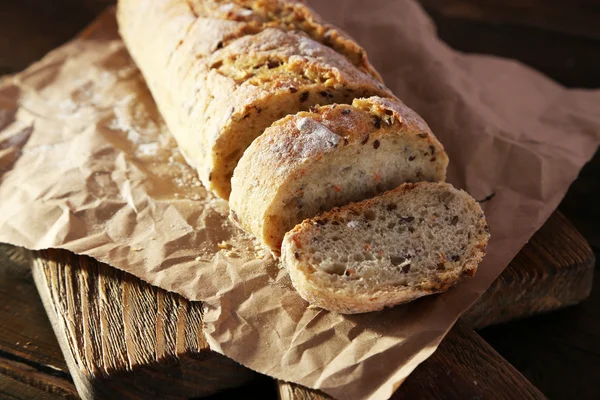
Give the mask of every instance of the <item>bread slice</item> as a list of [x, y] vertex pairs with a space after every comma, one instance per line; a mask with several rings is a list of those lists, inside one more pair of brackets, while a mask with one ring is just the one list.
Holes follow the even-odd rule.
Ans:
[[397, 99], [372, 97], [364, 99], [355, 99], [351, 105], [328, 105], [314, 108], [309, 112], [301, 112], [276, 122], [246, 150], [234, 173], [230, 201], [232, 219], [244, 229], [252, 233], [276, 255], [280, 253], [281, 243], [286, 232], [303, 220], [335, 207], [362, 200], [396, 187], [404, 182], [429, 181], [444, 181], [448, 159], [443, 148], [420, 117]]
[[445, 291], [465, 276], [473, 276], [484, 254], [489, 235], [484, 215], [478, 203], [465, 192], [454, 188], [448, 183], [423, 183], [406, 184], [372, 199], [338, 208], [302, 222], [286, 235], [283, 243], [282, 258], [295, 288], [306, 301], [323, 308], [342, 313], [359, 313], [373, 311], [413, 300], [426, 295]]

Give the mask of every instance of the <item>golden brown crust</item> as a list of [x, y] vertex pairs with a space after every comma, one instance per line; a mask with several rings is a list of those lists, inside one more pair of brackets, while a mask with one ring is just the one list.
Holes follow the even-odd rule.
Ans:
[[233, 22], [237, 24], [236, 30], [237, 34], [224, 35], [220, 41], [216, 43], [216, 47], [225, 47], [233, 40], [244, 35], [255, 34], [269, 28], [275, 28], [288, 31], [300, 31], [305, 33], [314, 40], [331, 48], [344, 56], [361, 71], [369, 74], [381, 82], [382, 78], [369, 62], [365, 50], [347, 35], [332, 25], [327, 23], [302, 1], [296, 0], [229, 0], [225, 1], [213, 0], [187, 0], [188, 5], [196, 17]]
[[[371, 144], [383, 136], [388, 135], [391, 130], [402, 130], [408, 132], [417, 140], [425, 142], [429, 145], [435, 146], [437, 156], [444, 161], [447, 157], [442, 145], [435, 137], [423, 119], [399, 100], [394, 98], [375, 97], [354, 99], [352, 105], [344, 104], [336, 104], [314, 107], [310, 112], [300, 112], [294, 115], [290, 115], [274, 123], [269, 130], [270, 134], [258, 140], [261, 142], [278, 145], [278, 162], [294, 165], [300, 159], [310, 157], [320, 157], [328, 151], [333, 149], [325, 143], [321, 146], [310, 147], [308, 154], [305, 147], [296, 146], [297, 142], [305, 134], [297, 127], [297, 121], [303, 118], [309, 118], [322, 124], [343, 139], [341, 146], [351, 145], [356, 143]], [[274, 134], [275, 130], [280, 133]]]
[[[232, 183], [231, 209], [236, 212], [241, 227], [255, 235], [267, 245], [275, 255], [279, 255], [279, 249], [283, 235], [274, 235], [269, 225], [273, 223], [273, 207], [281, 202], [289, 184], [302, 178], [317, 162], [346, 148], [367, 146], [376, 147], [385, 138], [397, 138], [399, 151], [394, 157], [401, 157], [400, 148], [423, 149], [432, 154], [426, 158], [422, 176], [414, 176], [412, 180], [444, 181], [448, 158], [442, 146], [422, 119], [397, 99], [371, 97], [354, 100], [351, 106], [342, 104], [316, 107], [311, 111], [288, 116], [276, 122], [246, 150], [235, 171]], [[309, 134], [300, 128], [307, 118], [326, 129], [321, 136]], [[374, 176], [363, 179], [378, 179]]]

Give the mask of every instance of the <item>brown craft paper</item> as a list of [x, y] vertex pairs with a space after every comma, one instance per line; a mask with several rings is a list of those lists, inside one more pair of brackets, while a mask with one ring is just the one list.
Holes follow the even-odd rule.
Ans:
[[162, 121], [140, 75], [118, 37], [113, 12], [106, 13], [78, 39], [53, 52], [23, 72], [0, 82], [0, 241], [33, 249], [62, 248], [91, 256], [163, 288], [205, 302], [204, 331], [212, 348], [264, 374], [318, 388], [341, 399], [388, 398], [409, 373], [433, 352], [453, 323], [484, 291], [555, 208], [584, 163], [592, 156], [600, 141], [600, 91], [568, 90], [516, 62], [457, 53], [436, 39], [434, 27], [418, 5], [408, 0], [386, 1], [313, 1], [317, 10], [363, 43], [391, 90], [425, 118], [450, 155], [449, 181], [480, 199], [495, 195], [483, 205], [492, 233], [488, 253], [477, 275], [445, 293], [376, 313], [345, 316], [309, 307], [292, 288], [287, 274], [255, 242], [227, 222], [227, 204], [207, 193], [179, 154]]

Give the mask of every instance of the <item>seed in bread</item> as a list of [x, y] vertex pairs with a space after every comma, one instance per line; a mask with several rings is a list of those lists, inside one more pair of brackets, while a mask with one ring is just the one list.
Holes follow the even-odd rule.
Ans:
[[397, 99], [372, 97], [364, 99], [355, 99], [351, 105], [330, 105], [315, 107], [311, 111], [289, 116], [275, 123], [246, 150], [234, 173], [230, 201], [233, 219], [244, 229], [252, 233], [275, 254], [279, 255], [282, 240], [286, 232], [302, 221], [334, 207], [365, 199], [396, 187], [404, 182], [431, 181], [444, 181], [448, 159], [444, 149], [421, 118]]
[[329, 310], [344, 313], [359, 313], [373, 311], [414, 300], [425, 295], [442, 292], [453, 286], [464, 276], [473, 276], [484, 254], [489, 237], [488, 228], [480, 205], [465, 192], [454, 188], [448, 183], [422, 183], [406, 184], [372, 199], [338, 208], [302, 222], [285, 236], [282, 251], [282, 259], [299, 294], [310, 303]]

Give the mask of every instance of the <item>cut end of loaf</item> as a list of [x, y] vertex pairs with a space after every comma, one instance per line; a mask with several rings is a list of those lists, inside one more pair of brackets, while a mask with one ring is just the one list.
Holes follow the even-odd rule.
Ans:
[[295, 287], [304, 299], [317, 306], [341, 313], [357, 313], [373, 311], [414, 300], [425, 295], [442, 292], [453, 286], [464, 276], [473, 276], [484, 254], [489, 237], [489, 232], [481, 207], [465, 192], [454, 188], [448, 183], [422, 183], [406, 184], [372, 199], [335, 209], [303, 222], [286, 234], [282, 249], [283, 260]]
[[355, 99], [351, 104], [332, 104], [312, 107], [310, 111], [288, 116], [276, 122], [251, 144], [236, 169], [232, 182], [231, 208], [237, 212], [245, 229], [255, 234], [275, 255], [279, 256], [284, 235], [301, 221], [338, 206], [366, 199], [396, 187], [404, 182], [441, 181], [445, 179], [448, 158], [443, 147], [429, 129], [425, 122], [399, 100], [374, 96]]

